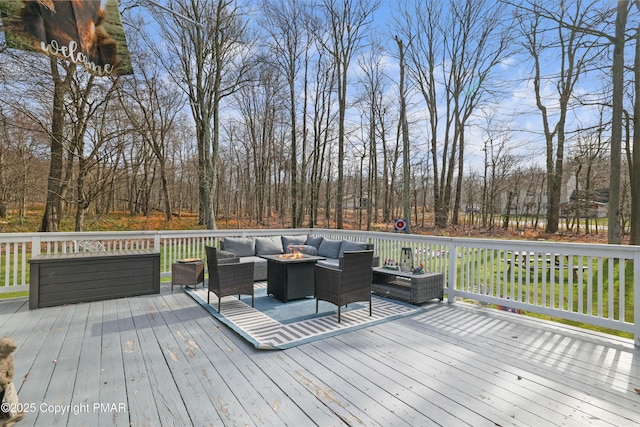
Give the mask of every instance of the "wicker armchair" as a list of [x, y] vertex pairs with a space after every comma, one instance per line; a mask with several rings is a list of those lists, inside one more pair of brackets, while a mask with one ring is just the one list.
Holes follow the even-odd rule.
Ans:
[[373, 251], [367, 251], [345, 252], [341, 270], [330, 268], [315, 264], [315, 282], [316, 314], [318, 311], [318, 301], [322, 300], [330, 302], [338, 306], [338, 322], [341, 322], [341, 314], [340, 310], [342, 306], [352, 302], [365, 301], [369, 301], [369, 315], [372, 315], [371, 301], [372, 279], [372, 269]]
[[253, 263], [239, 263], [239, 258], [235, 258], [225, 259], [223, 264], [218, 262], [217, 253], [217, 249], [214, 247], [205, 246], [209, 279], [208, 282], [207, 303], [209, 303], [211, 291], [218, 296], [218, 312], [220, 312], [222, 297], [237, 294], [239, 299], [242, 294], [252, 295], [252, 308], [254, 305], [254, 300]]

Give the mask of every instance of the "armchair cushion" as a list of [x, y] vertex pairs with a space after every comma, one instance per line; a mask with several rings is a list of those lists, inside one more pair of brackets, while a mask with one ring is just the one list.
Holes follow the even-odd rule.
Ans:
[[264, 255], [269, 255], [280, 254], [284, 253], [281, 237], [277, 236], [272, 236], [268, 237], [255, 237], [255, 255], [259, 256]]
[[326, 239], [324, 237], [318, 248], [318, 256], [329, 258], [339, 258], [341, 243], [342, 245], [342, 241], [336, 240]]
[[237, 258], [237, 257], [234, 253], [226, 251], [221, 249], [217, 251], [217, 256], [219, 261], [222, 260]]
[[367, 245], [366, 243], [343, 240], [341, 244], [338, 258], [342, 258], [344, 254], [345, 251], [362, 251], [367, 249]]
[[228, 252], [232, 253], [239, 257], [250, 256], [255, 256], [255, 239], [251, 238], [241, 238], [225, 237], [223, 241], [223, 249]]

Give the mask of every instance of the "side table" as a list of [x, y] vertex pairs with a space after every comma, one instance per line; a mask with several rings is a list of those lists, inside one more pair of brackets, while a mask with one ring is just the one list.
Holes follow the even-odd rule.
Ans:
[[172, 273], [171, 290], [175, 285], [184, 286], [193, 286], [195, 289], [199, 283], [203, 283], [204, 287], [204, 265], [203, 261], [193, 261], [189, 262], [179, 262], [172, 264]]
[[421, 304], [437, 297], [442, 302], [444, 291], [444, 279], [442, 273], [430, 273], [416, 274], [387, 269], [380, 267], [375, 267], [373, 270], [373, 279], [372, 290], [377, 294], [381, 296], [401, 300], [415, 304]]

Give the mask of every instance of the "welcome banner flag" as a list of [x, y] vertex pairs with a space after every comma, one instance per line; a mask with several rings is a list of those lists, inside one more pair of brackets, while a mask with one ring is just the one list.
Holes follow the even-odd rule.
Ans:
[[34, 51], [63, 58], [82, 66], [89, 72], [96, 75], [119, 75], [132, 73], [131, 63], [118, 7], [117, 0], [0, 0], [0, 30], [4, 30], [4, 39], [0, 34], [0, 43], [4, 42], [6, 48]]

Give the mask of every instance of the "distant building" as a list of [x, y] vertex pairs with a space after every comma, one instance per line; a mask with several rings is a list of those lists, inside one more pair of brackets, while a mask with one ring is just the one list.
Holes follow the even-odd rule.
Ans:
[[607, 217], [608, 213], [609, 192], [608, 188], [592, 190], [588, 193], [583, 190], [573, 191], [568, 201], [561, 204], [561, 217], [575, 216], [575, 212], [578, 211], [581, 218], [602, 218]]

